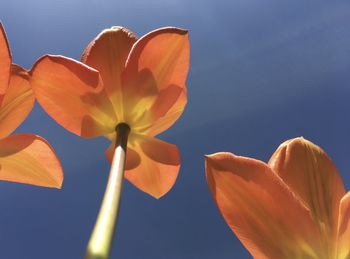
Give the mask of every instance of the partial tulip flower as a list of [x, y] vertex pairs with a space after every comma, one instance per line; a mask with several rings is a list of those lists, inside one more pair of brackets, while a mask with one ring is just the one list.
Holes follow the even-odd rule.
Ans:
[[333, 162], [321, 148], [307, 140], [300, 138], [296, 138], [287, 141], [280, 145], [267, 164], [251, 158], [237, 156], [230, 153], [217, 153], [206, 157], [206, 174], [209, 187], [214, 200], [226, 222], [254, 258], [269, 258], [273, 259], [286, 258], [306, 258], [343, 259], [350, 258], [350, 192], [346, 193], [340, 176]]
[[32, 110], [35, 100], [29, 81], [29, 75], [24, 69], [17, 65], [12, 64], [12, 60], [9, 45], [2, 25], [0, 22], [0, 180], [30, 184], [40, 186], [56, 188], [61, 188], [63, 180], [63, 174], [60, 162], [53, 149], [46, 140], [39, 136], [32, 134], [16, 134], [10, 135], [24, 120]]

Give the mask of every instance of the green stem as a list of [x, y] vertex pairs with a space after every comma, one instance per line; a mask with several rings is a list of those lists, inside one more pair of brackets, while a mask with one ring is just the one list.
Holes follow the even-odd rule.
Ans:
[[98, 217], [87, 247], [87, 250], [85, 259], [105, 259], [109, 258], [111, 246], [119, 211], [124, 173], [124, 168], [126, 156], [127, 142], [130, 128], [126, 123], [121, 123], [116, 128], [116, 145], [108, 181], [106, 189]]

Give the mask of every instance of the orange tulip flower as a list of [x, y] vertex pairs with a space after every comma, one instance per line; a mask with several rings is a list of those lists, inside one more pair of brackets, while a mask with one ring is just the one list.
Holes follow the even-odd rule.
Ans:
[[107, 156], [111, 162], [114, 150], [117, 124], [126, 123], [131, 129], [128, 145], [125, 177], [138, 188], [154, 197], [159, 198], [169, 191], [175, 182], [180, 165], [179, 152], [175, 145], [169, 144], [154, 137], [171, 126], [181, 114], [187, 102], [185, 82], [189, 66], [189, 44], [187, 31], [176, 28], [164, 28], [153, 31], [139, 39], [130, 31], [121, 27], [113, 27], [103, 31], [89, 44], [83, 53], [81, 59], [82, 63], [62, 56], [44, 56], [34, 65], [31, 74], [31, 82], [38, 101], [48, 114], [52, 116], [56, 121], [68, 130], [82, 137], [91, 137], [104, 136], [113, 141], [107, 152]]
[[60, 163], [55, 153], [46, 140], [38, 136], [31, 134], [16, 134], [9, 136], [23, 121], [31, 111], [34, 105], [35, 99], [28, 80], [29, 76], [25, 70], [19, 66], [11, 63], [11, 56], [5, 32], [0, 22], [0, 180], [10, 181], [48, 187], [61, 188], [63, 179], [63, 175]]
[[206, 157], [206, 174], [209, 187], [215, 201], [226, 222], [254, 258], [307, 258], [328, 259], [332, 258], [343, 259], [350, 258], [350, 192], [345, 193], [342, 181], [336, 168], [328, 156], [321, 148], [302, 138], [296, 138], [287, 141], [280, 145], [267, 164], [263, 162], [250, 158], [236, 156], [230, 153], [217, 153]]
[[108, 258], [116, 220], [118, 213], [124, 172], [127, 179], [138, 188], [156, 198], [160, 198], [172, 188], [177, 177], [180, 165], [179, 153], [176, 146], [158, 139], [154, 137], [168, 128], [176, 121], [183, 111], [187, 101], [186, 87], [185, 83], [189, 67], [189, 43], [187, 31], [176, 28], [164, 28], [153, 31], [139, 39], [130, 31], [121, 27], [112, 27], [99, 34], [85, 49], [80, 62], [61, 56], [45, 56], [38, 60], [31, 70], [31, 83], [39, 103], [56, 121], [68, 130], [82, 137], [90, 137], [105, 136], [113, 142], [107, 152], [108, 159], [112, 162], [110, 174], [105, 194], [97, 221], [88, 246], [86, 259], [95, 258]]

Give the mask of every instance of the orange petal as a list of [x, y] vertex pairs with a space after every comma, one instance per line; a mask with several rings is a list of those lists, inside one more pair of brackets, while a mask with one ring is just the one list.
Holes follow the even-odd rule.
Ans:
[[333, 163], [327, 155], [321, 148], [302, 138], [296, 138], [285, 142], [277, 149], [270, 159], [269, 164], [272, 168], [283, 180], [301, 199], [311, 211], [312, 215], [317, 222], [322, 230], [324, 241], [324, 245], [331, 251], [336, 248], [334, 242], [337, 229], [337, 224], [339, 209], [339, 203], [345, 192], [342, 181], [336, 168]]
[[350, 204], [350, 192], [349, 192], [341, 199], [340, 206], [339, 218], [338, 239], [338, 259], [346, 259], [350, 258]]
[[3, 100], [0, 106], [0, 139], [8, 135], [14, 131], [23, 121], [28, 115], [32, 109], [34, 104], [35, 98], [32, 91], [31, 87], [29, 83], [29, 77], [26, 71], [22, 68], [16, 65], [12, 65], [11, 72], [11, 77], [9, 86], [3, 98]]
[[[186, 90], [185, 83], [189, 67], [189, 41], [187, 31], [176, 28], [162, 28], [149, 33], [137, 41], [131, 50], [123, 76], [123, 81], [124, 107], [134, 106], [134, 102], [130, 103], [130, 99], [135, 99], [137, 104], [138, 99], [154, 97], [149, 103], [157, 102], [157, 96], [162, 95], [162, 91], [171, 87], [175, 87], [184, 89], [180, 98], [176, 98], [176, 102], [164, 98], [165, 102], [172, 102], [173, 106], [165, 105], [162, 107], [167, 109], [162, 112], [164, 116], [150, 116], [150, 118], [154, 118], [152, 123], [161, 118], [166, 118], [158, 124], [154, 122], [154, 128], [150, 130], [152, 135], [159, 133], [173, 124], [180, 115], [183, 110], [186, 103]], [[127, 108], [125, 112], [130, 112], [131, 108]], [[134, 118], [133, 114], [128, 117]], [[139, 126], [147, 126], [145, 125], [136, 125]], [[133, 126], [133, 123], [129, 123]]]
[[[126, 83], [135, 79], [143, 70], [147, 70], [151, 72], [156, 81], [158, 90], [173, 84], [184, 88], [189, 66], [189, 47], [188, 31], [177, 28], [162, 28], [153, 31], [140, 38], [134, 45], [127, 60], [126, 69], [123, 78]], [[133, 87], [138, 87], [137, 85], [133, 85]]]
[[113, 108], [105, 92], [97, 71], [77, 61], [61, 56], [44, 56], [36, 62], [31, 72], [31, 83], [36, 97], [38, 101], [45, 110], [51, 116], [60, 124], [68, 130], [80, 136], [87, 137], [93, 137], [106, 134], [110, 132], [114, 131], [116, 119]]
[[172, 106], [164, 116], [159, 117], [156, 121], [152, 123], [148, 129], [147, 134], [147, 135], [154, 136], [166, 130], [173, 125], [183, 112], [187, 102], [187, 94], [185, 90], [185, 88], [180, 94]]
[[309, 211], [293, 194], [290, 190], [272, 170], [264, 163], [253, 159], [236, 156], [230, 153], [218, 153], [206, 157], [206, 174], [209, 187], [215, 201], [226, 222], [254, 258], [323, 258], [323, 252], [318, 241], [318, 229], [311, 219]]
[[30, 184], [40, 186], [56, 188], [61, 188], [63, 179], [63, 174], [61, 165], [54, 151], [47, 142], [46, 140], [38, 136], [30, 134], [16, 134], [1, 140], [0, 141], [0, 180]]
[[112, 27], [101, 32], [88, 46], [85, 50], [82, 56], [82, 62], [98, 70], [102, 78], [105, 89], [117, 113], [119, 119], [122, 120], [123, 112], [122, 108], [121, 77], [122, 72], [125, 66], [126, 60], [133, 45], [137, 39], [133, 33], [125, 28], [121, 27]]
[[6, 90], [7, 89], [10, 77], [11, 57], [10, 51], [5, 32], [3, 27], [1, 23], [0, 24], [0, 95], [1, 95], [5, 94]]
[[[141, 159], [137, 152], [131, 148], [129, 146], [127, 149], [126, 163], [125, 166], [125, 170], [130, 170], [135, 168], [138, 166], [139, 166]], [[109, 162], [112, 163], [112, 161], [115, 149], [115, 142], [114, 140], [106, 151], [106, 157]]]
[[[143, 191], [158, 199], [167, 193], [173, 186], [176, 180], [180, 166], [180, 156], [176, 145], [170, 144], [155, 138], [150, 138], [134, 134], [131, 134], [128, 144], [128, 146], [125, 170], [125, 177], [138, 188]], [[114, 145], [112, 144], [106, 153], [110, 161], [114, 151]]]
[[166, 88], [161, 90], [154, 98], [143, 98], [138, 102], [134, 104], [134, 107], [130, 107], [129, 111], [131, 111], [126, 118], [126, 119], [130, 124], [135, 131], [141, 134], [153, 136], [165, 130], [171, 126], [177, 119], [182, 113], [185, 105], [187, 101], [186, 93], [184, 89], [174, 85], [170, 85], [170, 86]]

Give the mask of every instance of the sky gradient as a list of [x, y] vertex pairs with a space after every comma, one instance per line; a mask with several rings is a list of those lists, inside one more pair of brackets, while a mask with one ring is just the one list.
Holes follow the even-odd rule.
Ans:
[[[111, 258], [136, 259], [200, 259], [252, 258], [225, 223], [214, 203], [205, 180], [204, 155], [221, 151], [226, 151], [267, 161], [279, 144], [288, 139], [303, 136], [322, 147], [334, 161], [343, 178], [346, 188], [350, 190], [350, 72], [350, 1], [306, 1], [246, 0], [199, 1], [173, 0], [154, 1], [130, 0], [64, 0], [58, 1], [36, 0], [5, 0], [0, 2], [0, 17], [8, 36], [14, 62], [28, 69], [43, 54], [58, 54], [78, 59], [86, 45], [102, 30], [116, 25], [125, 26], [140, 36], [158, 27], [175, 26], [188, 29], [191, 46], [191, 66], [187, 82], [188, 103], [184, 114], [174, 126], [158, 137], [180, 148], [182, 162], [179, 177], [173, 189], [160, 200], [156, 200], [125, 182], [120, 215]], [[46, 138], [55, 149], [62, 162], [65, 174], [62, 191], [0, 181], [0, 239], [1, 259], [70, 259], [83, 258], [87, 242], [99, 208], [109, 171], [109, 165], [103, 154], [109, 143], [104, 138], [82, 139], [70, 133], [56, 123], [36, 104], [34, 110], [16, 132], [36, 133]]]

